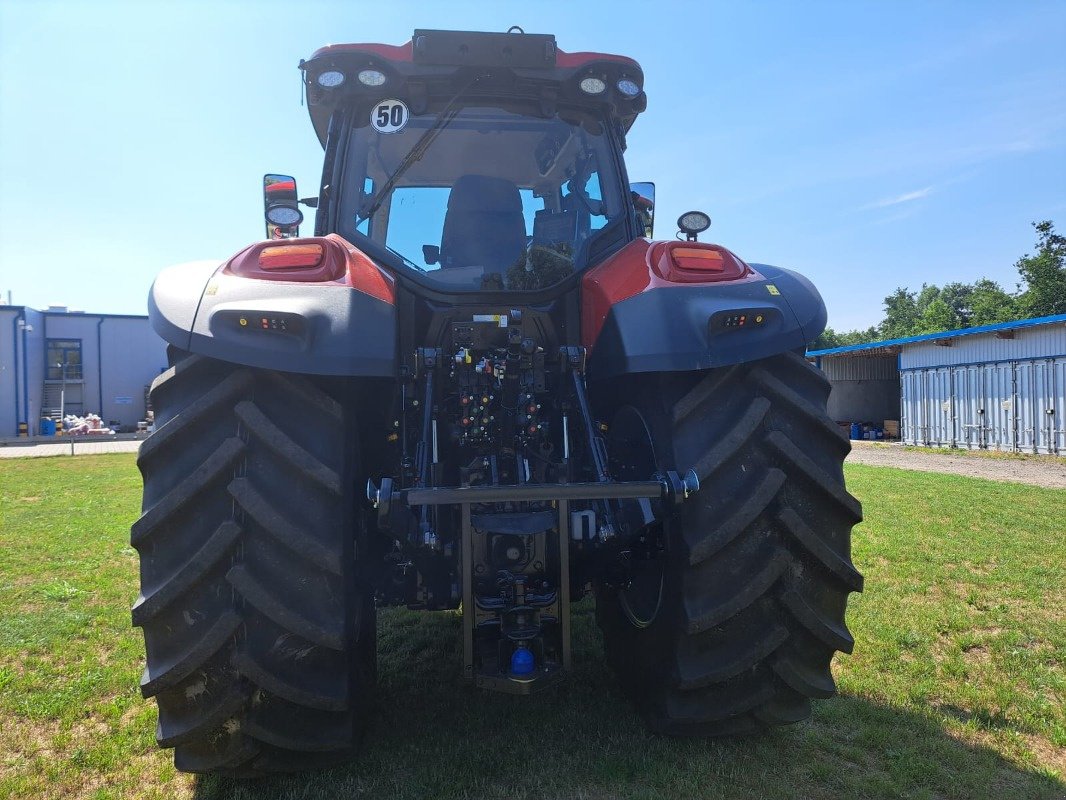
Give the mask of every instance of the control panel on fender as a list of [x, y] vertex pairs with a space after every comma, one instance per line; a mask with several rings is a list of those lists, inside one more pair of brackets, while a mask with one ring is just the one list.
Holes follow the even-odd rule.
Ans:
[[778, 314], [777, 309], [769, 308], [755, 308], [724, 311], [715, 313], [710, 319], [709, 324], [710, 332], [715, 333], [753, 329], [760, 329], [776, 319]]
[[272, 312], [268, 313], [250, 311], [246, 312], [226, 312], [226, 327], [243, 332], [258, 333], [269, 332], [290, 334], [300, 336], [304, 333], [306, 324], [304, 318], [298, 314]]

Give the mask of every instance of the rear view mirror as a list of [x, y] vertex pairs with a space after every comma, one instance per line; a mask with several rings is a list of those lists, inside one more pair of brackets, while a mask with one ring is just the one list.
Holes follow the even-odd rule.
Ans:
[[433, 245], [423, 245], [422, 248], [424, 260], [427, 265], [434, 265], [439, 262], [440, 252], [439, 246]]
[[630, 183], [631, 195], [639, 227], [643, 230], [642, 235], [648, 238], [653, 238], [655, 195], [655, 184], [650, 182]]
[[298, 206], [298, 197], [295, 178], [291, 176], [275, 174], [266, 174], [263, 179], [264, 213], [266, 220], [266, 238], [272, 239], [296, 238], [299, 234], [299, 226], [304, 217]]

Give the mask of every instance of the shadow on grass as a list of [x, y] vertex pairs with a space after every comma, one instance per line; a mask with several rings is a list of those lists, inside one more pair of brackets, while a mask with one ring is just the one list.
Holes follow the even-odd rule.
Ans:
[[582, 604], [574, 611], [575, 672], [564, 685], [536, 698], [520, 698], [474, 690], [459, 684], [460, 619], [454, 614], [421, 615], [400, 611], [382, 612], [379, 638], [380, 696], [360, 757], [344, 768], [245, 782], [208, 776], [196, 780], [195, 797], [201, 800], [228, 798], [304, 800], [363, 796], [379, 798], [621, 798], [794, 798], [798, 797], [1061, 798], [1065, 786], [1049, 776], [1020, 768], [989, 748], [967, 745], [949, 736], [933, 719], [848, 696], [818, 703], [812, 721], [751, 739], [677, 740], [652, 736], [616, 691], [610, 673], [601, 668], [602, 652], [590, 605]]

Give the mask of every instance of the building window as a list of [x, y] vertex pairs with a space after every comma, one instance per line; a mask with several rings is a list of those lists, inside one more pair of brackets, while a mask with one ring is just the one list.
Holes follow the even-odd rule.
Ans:
[[[82, 369], [81, 340], [48, 339], [46, 350], [46, 374], [48, 380], [60, 381], [64, 379], [69, 380], [82, 380]], [[65, 376], [63, 366], [66, 365]]]

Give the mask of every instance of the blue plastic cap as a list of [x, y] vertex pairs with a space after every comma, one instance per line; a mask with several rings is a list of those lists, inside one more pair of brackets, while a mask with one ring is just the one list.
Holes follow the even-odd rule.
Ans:
[[534, 656], [524, 643], [520, 643], [512, 655], [511, 664], [511, 672], [516, 675], [526, 675], [534, 672]]

